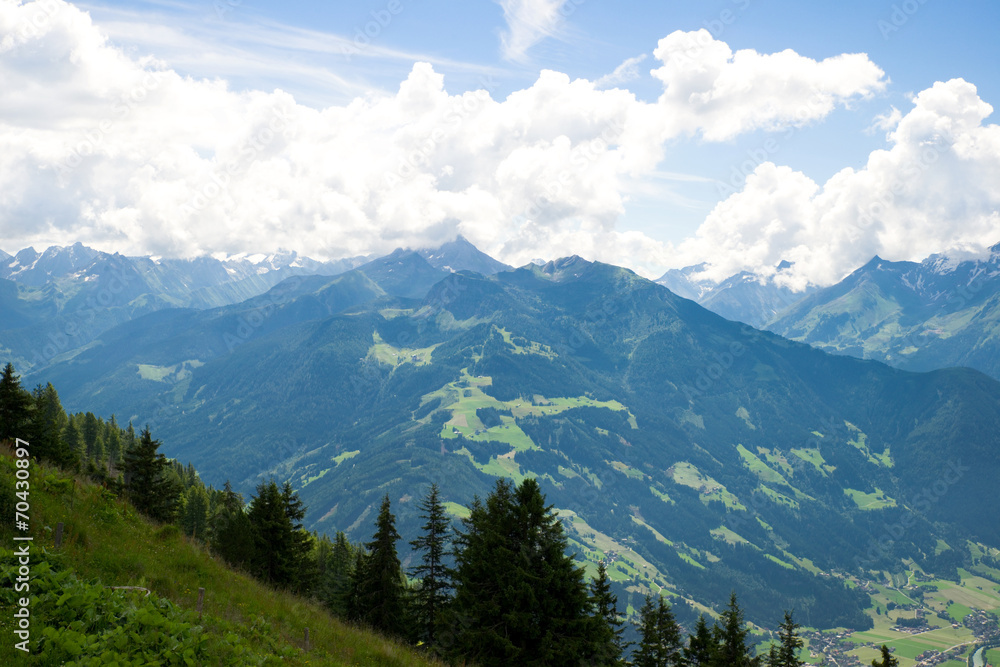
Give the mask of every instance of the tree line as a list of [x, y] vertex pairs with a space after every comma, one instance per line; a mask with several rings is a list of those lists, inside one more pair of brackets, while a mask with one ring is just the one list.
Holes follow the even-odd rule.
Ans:
[[[458, 528], [452, 525], [435, 484], [420, 502], [421, 533], [409, 542], [419, 562], [408, 570], [403, 567], [396, 546], [401, 539], [388, 495], [382, 499], [371, 541], [353, 545], [341, 530], [332, 539], [303, 528], [306, 509], [289, 482], [262, 481], [248, 504], [227, 482], [221, 490], [203, 484], [193, 467], [166, 459], [147, 426], [138, 435], [130, 422], [125, 428], [87, 413], [66, 415], [51, 384], [26, 392], [10, 363], [0, 377], [0, 440], [29, 439], [34, 457], [92, 477], [128, 500], [139, 511], [156, 521], [176, 523], [185, 533], [204, 542], [226, 562], [267, 583], [317, 599], [338, 617], [420, 646], [450, 662], [484, 665], [634, 665], [638, 667], [800, 667], [799, 626], [788, 611], [767, 654], [756, 655], [735, 592], [711, 628], [703, 614], [686, 637], [663, 594], [647, 596], [635, 622], [639, 641], [633, 645], [624, 639], [626, 622], [603, 562], [591, 580], [570, 554], [562, 524], [533, 478], [516, 485], [501, 478], [485, 499], [474, 498]], [[890, 666], [893, 659], [884, 651], [884, 661], [873, 664]]]

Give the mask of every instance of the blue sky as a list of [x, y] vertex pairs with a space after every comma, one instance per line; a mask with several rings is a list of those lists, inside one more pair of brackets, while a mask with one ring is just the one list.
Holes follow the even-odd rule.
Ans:
[[[66, 6], [90, 14], [93, 29], [109, 38], [107, 45], [141, 68], [159, 68], [195, 82], [223, 81], [236, 106], [256, 94], [284, 90], [301, 110], [350, 109], [353, 100], [371, 101], [396, 96], [418, 62], [428, 62], [452, 98], [488, 86], [491, 99], [500, 103], [521, 91], [535, 91], [543, 69], [626, 91], [646, 106], [628, 113], [649, 113], [671, 82], [650, 72], [664, 65], [654, 51], [668, 34], [704, 30], [733, 52], [749, 50], [763, 55], [794, 51], [797, 90], [809, 83], [808, 65], [845, 54], [867, 54], [868, 71], [846, 68], [816, 85], [834, 99], [830, 107], [798, 123], [787, 113], [765, 118], [758, 107], [739, 131], [712, 134], [713, 120], [656, 133], [657, 155], [618, 170], [617, 207], [598, 203], [593, 210], [578, 206], [579, 194], [563, 208], [576, 226], [571, 234], [565, 219], [541, 232], [530, 215], [512, 214], [501, 191], [495, 224], [521, 229], [516, 240], [483, 230], [478, 242], [507, 259], [524, 259], [535, 243], [542, 257], [580, 241], [590, 228], [617, 234], [619, 259], [649, 241], [660, 245], [640, 262], [646, 274], [680, 262], [701, 259], [729, 224], [740, 239], [718, 270], [765, 268], [779, 256], [808, 257], [808, 232], [793, 246], [769, 241], [765, 250], [751, 236], [769, 220], [723, 219], [719, 204], [743, 188], [743, 177], [763, 161], [792, 171], [812, 198], [829, 190], [828, 179], [847, 167], [876, 179], [870, 156], [881, 149], [906, 153], [898, 138], [887, 137], [902, 116], [919, 125], [912, 96], [958, 77], [975, 86], [979, 102], [999, 104], [1000, 8], [996, 3], [940, 1], [808, 3], [755, 0], [716, 0], [709, 2], [600, 2], [596, 0], [516, 0], [464, 2], [385, 0], [343, 3], [212, 0], [193, 2], [155, 2], [89, 2]], [[129, 234], [122, 226], [122, 194], [96, 194], [119, 207], [96, 215], [101, 224], [74, 226], [53, 213], [44, 234], [0, 227], [8, 250], [23, 240], [68, 240], [69, 234], [86, 230], [92, 242], [111, 244]], [[904, 244], [906, 230], [890, 229], [887, 215], [884, 229], [873, 230], [865, 249], [905, 258], [939, 248], [946, 235]], [[759, 208], [769, 215], [824, 202], [780, 203], [776, 184], [790, 181], [780, 170], [757, 196], [745, 191], [740, 209]], [[378, 251], [400, 239], [420, 240], [411, 220], [364, 245], [324, 241], [323, 252]], [[225, 252], [224, 243], [135, 242], [135, 252]], [[981, 200], [974, 229], [959, 245], [969, 249], [1000, 231], [990, 220], [995, 204]], [[780, 66], [762, 64], [751, 87], [759, 91], [784, 78]], [[827, 280], [857, 258], [849, 253], [808, 281]], [[990, 137], [995, 116], [981, 113], [969, 128]], [[442, 221], [426, 221], [428, 243], [441, 235]], [[220, 148], [193, 147], [200, 156], [211, 159]], [[892, 206], [921, 206], [894, 194]], [[843, 238], [836, 246], [813, 252], [843, 254]], [[981, 187], [963, 196], [983, 200]], [[569, 133], [573, 149], [586, 141]], [[954, 211], [959, 204], [943, 202], [941, 211]], [[869, 72], [874, 66], [884, 73], [876, 82]], [[826, 225], [818, 213], [813, 228]], [[743, 101], [733, 98], [734, 116]], [[891, 120], [873, 127], [881, 115]]]

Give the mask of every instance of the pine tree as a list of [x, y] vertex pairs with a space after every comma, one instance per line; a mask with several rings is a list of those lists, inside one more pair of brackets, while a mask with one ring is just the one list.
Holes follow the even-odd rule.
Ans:
[[400, 537], [395, 527], [395, 520], [387, 494], [382, 501], [376, 523], [376, 531], [371, 541], [364, 545], [367, 551], [359, 561], [352, 582], [352, 592], [348, 613], [350, 619], [370, 626], [389, 635], [401, 637], [406, 634], [406, 592], [396, 545]]
[[84, 441], [86, 455], [88, 459], [96, 462], [103, 462], [104, 458], [104, 445], [100, 437], [100, 433], [102, 425], [97, 418], [92, 412], [87, 412], [83, 417], [81, 429]]
[[17, 439], [15, 438], [27, 439], [33, 404], [30, 393], [23, 389], [20, 383], [20, 378], [16, 373], [13, 365], [8, 361], [0, 378], [0, 442]]
[[582, 571], [566, 553], [567, 542], [560, 522], [550, 506], [546, 506], [537, 481], [529, 478], [513, 489], [509, 481], [501, 479], [485, 502], [473, 501], [468, 519], [462, 520], [465, 530], [456, 537], [455, 595], [449, 614], [449, 634], [454, 638], [450, 652], [456, 657], [469, 660], [483, 666], [531, 663], [540, 664], [579, 664], [595, 650], [590, 633], [589, 598]]
[[640, 612], [640, 641], [637, 649], [633, 656], [633, 664], [637, 667], [670, 667], [683, 664], [683, 651], [679, 627], [668, 604], [664, 600], [662, 596], [657, 596], [656, 605], [648, 595]]
[[332, 541], [324, 534], [316, 543], [316, 560], [318, 567], [318, 575], [315, 594], [326, 607], [339, 617], [347, 618], [347, 598], [357, 550], [349, 541], [343, 531], [338, 531]]
[[[286, 557], [292, 566], [294, 574], [291, 584], [294, 590], [301, 592], [311, 589], [315, 584], [317, 573], [315, 561], [311, 558], [315, 538], [303, 527], [303, 522], [307, 509], [294, 491], [290, 483], [286, 481], [282, 486], [281, 495], [285, 513], [288, 518], [292, 528], [292, 534], [286, 549]], [[192, 474], [194, 473], [193, 466], [189, 466]]]
[[243, 497], [234, 491], [227, 480], [220, 494], [217, 510], [212, 520], [211, 531], [212, 549], [232, 566], [241, 569], [249, 569], [255, 558], [255, 545], [252, 527], [244, 509]]
[[117, 469], [122, 457], [122, 432], [113, 414], [107, 426], [106, 442], [107, 458], [109, 469]]
[[85, 462], [85, 446], [81, 432], [76, 419], [72, 416], [68, 416], [63, 433], [63, 440], [65, 452], [65, 460], [74, 462], [74, 468]]
[[799, 637], [798, 632], [799, 624], [795, 623], [790, 611], [785, 611], [784, 618], [779, 630], [780, 647], [777, 651], [777, 658], [776, 667], [801, 667], [806, 663], [799, 659], [799, 652], [805, 643]]
[[142, 431], [138, 444], [126, 454], [124, 462], [124, 480], [125, 490], [131, 502], [139, 511], [156, 520], [164, 522], [172, 521], [176, 515], [181, 498], [181, 489], [174, 479], [168, 475], [169, 461], [157, 451], [161, 443], [153, 439], [148, 427]]
[[203, 486], [195, 485], [190, 488], [185, 495], [184, 509], [181, 522], [185, 533], [202, 539], [207, 538], [208, 512], [209, 498]]
[[261, 482], [256, 489], [256, 495], [251, 501], [247, 516], [252, 527], [254, 543], [254, 559], [251, 565], [253, 574], [264, 581], [282, 587], [291, 587], [296, 580], [295, 562], [289, 550], [293, 540], [294, 526], [286, 511], [285, 502], [281, 491], [273, 479], [269, 483]]
[[742, 611], [738, 605], [735, 592], [732, 592], [728, 608], [720, 616], [719, 623], [714, 630], [718, 647], [713, 663], [717, 667], [755, 667], [759, 664], [759, 660], [752, 656], [747, 645], [748, 631], [745, 626]]
[[688, 646], [684, 650], [684, 656], [685, 664], [689, 667], [710, 667], [713, 663], [717, 645], [711, 629], [707, 625], [704, 615], [700, 615], [696, 624], [694, 633], [689, 636]]
[[881, 648], [881, 660], [875, 658], [872, 662], [872, 667], [898, 667], [899, 663], [897, 659], [891, 655], [890, 650], [884, 643]]
[[598, 576], [591, 581], [590, 589], [595, 625], [593, 638], [596, 646], [594, 661], [603, 665], [624, 665], [623, 654], [626, 647], [623, 639], [624, 623], [617, 609], [617, 596], [612, 592], [605, 565], [602, 561], [598, 567]]
[[32, 451], [40, 459], [50, 461], [63, 468], [75, 468], [78, 462], [74, 452], [67, 447], [63, 437], [68, 420], [55, 389], [49, 382], [45, 387], [37, 386], [34, 392], [35, 407], [32, 422]]
[[437, 629], [440, 622], [440, 615], [450, 599], [447, 593], [449, 586], [444, 560], [446, 545], [445, 541], [450, 528], [450, 524], [440, 500], [437, 484], [432, 484], [430, 491], [420, 505], [422, 512], [420, 516], [425, 522], [422, 527], [422, 534], [410, 543], [415, 552], [421, 553], [421, 564], [412, 569], [412, 574], [420, 580], [420, 586], [416, 594], [416, 610], [417, 621], [421, 628], [420, 639], [431, 645], [435, 645]]

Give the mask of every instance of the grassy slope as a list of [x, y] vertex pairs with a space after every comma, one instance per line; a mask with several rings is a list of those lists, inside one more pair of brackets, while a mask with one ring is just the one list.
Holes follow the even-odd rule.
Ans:
[[[236, 632], [255, 652], [262, 654], [289, 654], [279, 664], [304, 665], [438, 665], [409, 649], [372, 633], [356, 629], [335, 619], [318, 604], [265, 585], [244, 574], [232, 570], [200, 544], [180, 534], [174, 527], [152, 524], [98, 486], [78, 480], [71, 481], [65, 473], [32, 464], [31, 469], [30, 512], [33, 553], [39, 556], [41, 546], [53, 552], [53, 531], [58, 521], [65, 523], [63, 545], [50, 560], [75, 570], [80, 578], [117, 586], [141, 586], [187, 610], [195, 610], [199, 586], [205, 588], [203, 627], [210, 638]], [[0, 544], [6, 549], [13, 542], [10, 521], [5, 519], [0, 530]], [[9, 452], [5, 447], [0, 458], [0, 474], [10, 477], [13, 470]], [[4, 641], [0, 647], [0, 663], [7, 664], [13, 659], [12, 641]], [[0, 632], [10, 638], [11, 615], [5, 609], [0, 617]], [[304, 631], [309, 627], [310, 651], [304, 651]], [[32, 641], [41, 636], [42, 627], [32, 626]]]

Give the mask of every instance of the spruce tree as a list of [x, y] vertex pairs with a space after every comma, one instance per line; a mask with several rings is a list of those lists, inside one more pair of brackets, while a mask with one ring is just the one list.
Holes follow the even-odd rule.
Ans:
[[420, 586], [416, 593], [416, 618], [421, 629], [420, 639], [431, 645], [436, 645], [436, 636], [441, 614], [450, 599], [448, 593], [449, 583], [445, 567], [446, 538], [450, 528], [450, 524], [440, 500], [438, 485], [432, 484], [429, 492], [419, 506], [423, 513], [419, 516], [426, 521], [422, 527], [422, 535], [410, 542], [414, 551], [421, 554], [421, 563], [412, 569], [412, 574], [420, 580]]
[[875, 658], [872, 662], [872, 667], [898, 667], [899, 663], [897, 658], [893, 657], [887, 645], [883, 644], [881, 648], [881, 660]]
[[684, 656], [679, 627], [668, 604], [664, 600], [659, 594], [655, 605], [648, 595], [640, 612], [640, 641], [637, 649], [633, 656], [633, 664], [637, 667], [670, 667], [684, 664]]
[[696, 623], [694, 633], [689, 636], [688, 644], [684, 651], [685, 664], [689, 667], [712, 667], [717, 645], [711, 629], [707, 625], [704, 615], [700, 615]]
[[28, 429], [31, 419], [31, 411], [33, 404], [30, 393], [23, 389], [20, 383], [20, 378], [16, 373], [13, 365], [8, 362], [0, 376], [0, 442], [18, 439], [28, 440]]
[[45, 387], [37, 386], [34, 392], [35, 409], [32, 420], [32, 452], [40, 459], [50, 461], [63, 468], [75, 468], [78, 462], [74, 452], [66, 445], [63, 436], [68, 420], [56, 391], [52, 384], [48, 383]]
[[738, 604], [735, 592], [732, 592], [727, 609], [720, 614], [719, 624], [715, 629], [716, 641], [718, 647], [713, 663], [714, 667], [755, 667], [759, 664], [759, 660], [752, 656], [747, 643], [748, 631], [745, 626], [743, 618], [743, 613]]
[[400, 537], [395, 527], [395, 520], [387, 494], [382, 501], [376, 523], [376, 531], [371, 541], [365, 544], [367, 552], [360, 560], [352, 581], [352, 594], [348, 611], [351, 619], [393, 636], [401, 637], [407, 634], [406, 603], [406, 592], [400, 563], [395, 546]]
[[169, 474], [169, 461], [158, 450], [161, 442], [153, 439], [147, 426], [142, 432], [136, 446], [126, 454], [123, 466], [125, 490], [129, 499], [138, 510], [153, 519], [164, 522], [172, 521], [176, 516], [181, 498], [181, 488]]
[[591, 581], [590, 590], [595, 623], [594, 638], [596, 651], [593, 659], [600, 664], [609, 665], [623, 665], [623, 654], [626, 647], [623, 639], [624, 623], [617, 609], [617, 596], [612, 592], [605, 565], [602, 561], [598, 567], [598, 576]]
[[106, 443], [107, 460], [109, 469], [117, 469], [122, 457], [122, 432], [113, 414], [107, 426]]
[[318, 567], [318, 574], [315, 594], [324, 605], [336, 615], [343, 618], [347, 618], [347, 598], [357, 550], [348, 540], [342, 531], [338, 531], [332, 541], [325, 533], [316, 543], [316, 560]]
[[537, 481], [529, 477], [514, 490], [509, 481], [501, 479], [485, 502], [473, 501], [468, 518], [463, 520], [465, 530], [456, 537], [455, 595], [449, 615], [450, 634], [454, 639], [451, 650], [455, 657], [469, 660], [483, 666], [518, 664], [577, 665], [594, 653], [589, 598], [582, 571], [566, 553], [567, 542], [560, 522], [550, 506], [546, 506]]
[[67, 419], [62, 438], [64, 444], [66, 461], [72, 461], [73, 467], [77, 468], [86, 461], [86, 453], [85, 446], [81, 432], [76, 419], [70, 415]]
[[244, 509], [243, 497], [234, 491], [227, 479], [220, 495], [217, 509], [212, 521], [211, 531], [212, 549], [232, 566], [241, 569], [249, 569], [255, 560], [255, 545], [252, 527]]
[[203, 486], [195, 484], [185, 494], [185, 500], [182, 518], [182, 526], [186, 534], [205, 540], [207, 536], [209, 498]]
[[805, 663], [799, 657], [799, 652], [804, 644], [798, 634], [799, 624], [795, 623], [790, 611], [785, 611], [784, 618], [779, 630], [780, 647], [777, 651], [777, 667], [802, 667]]
[[256, 495], [251, 501], [247, 516], [252, 527], [254, 542], [254, 559], [251, 565], [253, 574], [264, 581], [282, 587], [290, 587], [294, 584], [296, 577], [295, 563], [290, 550], [293, 540], [294, 527], [286, 511], [285, 501], [280, 490], [275, 481], [266, 482], [261, 482], [256, 489]]

